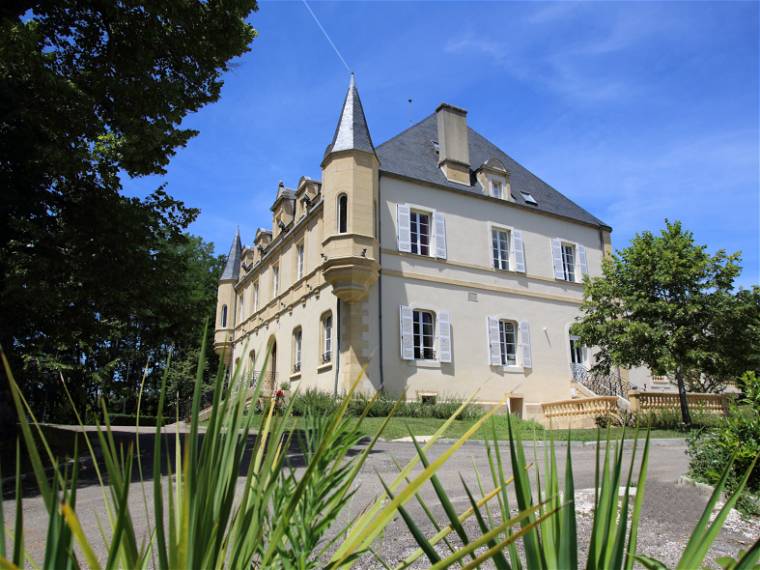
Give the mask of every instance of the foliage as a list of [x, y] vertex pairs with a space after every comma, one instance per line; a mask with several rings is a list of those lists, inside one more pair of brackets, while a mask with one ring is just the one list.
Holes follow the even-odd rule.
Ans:
[[[416, 454], [390, 482], [380, 479], [384, 491], [352, 521], [341, 516], [352, 496], [355, 480], [383, 429], [383, 425], [365, 447], [356, 449], [361, 437], [359, 428], [368, 410], [357, 418], [345, 415], [361, 376], [329, 415], [306, 408], [304, 431], [286, 430], [293, 402], [278, 417], [271, 404], [261, 415], [245, 410], [250, 398], [240, 370], [234, 370], [227, 385], [222, 367], [216, 375], [211, 416], [204, 436], [198, 432], [205, 348], [199, 354], [190, 428], [186, 437], [174, 436], [175, 455], [167, 464], [167, 485], [159, 480], [168, 435], [157, 427], [153, 444], [153, 509], [148, 511], [148, 494], [141, 483], [147, 518], [146, 539], [141, 539], [128, 501], [133, 479], [144, 484], [140, 447], [117, 448], [104, 406], [105, 425], [94, 443], [85, 431], [85, 446], [94, 463], [108, 516], [100, 535], [108, 555], [101, 561], [93, 548], [94, 530], [82, 528], [77, 513], [76, 493], [80, 460], [76, 443], [73, 462], [57, 461], [10, 371], [7, 359], [1, 355], [35, 478], [49, 517], [43, 566], [47, 568], [207, 568], [348, 568], [362, 555], [380, 556], [371, 547], [398, 513], [421, 548], [402, 563], [401, 569], [426, 556], [435, 569], [458, 565], [472, 569], [491, 559], [497, 568], [577, 568], [579, 558], [575, 512], [572, 461], [570, 444], [562, 484], [553, 439], [544, 448], [544, 476], [537, 472], [535, 494], [519, 432], [513, 431], [510, 415], [506, 416], [512, 477], [506, 478], [505, 462], [494, 423], [495, 407], [477, 421], [459, 438], [430, 457], [430, 449], [469, 402], [465, 402], [424, 446], [414, 442]], [[645, 488], [649, 440], [645, 442], [629, 521], [636, 447], [626, 474], [622, 442], [606, 443], [601, 464], [602, 443], [597, 438], [597, 479], [592, 536], [587, 568], [632, 568], [635, 559], [648, 568], [665, 568], [661, 563], [637, 554], [637, 532]], [[479, 489], [473, 490], [461, 479], [471, 507], [459, 514], [436, 474], [456, 451], [490, 420], [493, 437], [486, 447], [493, 489], [485, 491], [481, 474], [476, 472]], [[732, 467], [730, 461], [684, 551], [678, 569], [699, 567], [746, 482], [746, 476], [712, 522], [708, 520]], [[12, 522], [11, 549], [6, 553], [6, 531], [0, 508], [0, 567], [15, 570], [26, 565], [37, 566], [25, 550], [19, 450], [16, 454], [16, 516]], [[413, 499], [419, 502], [438, 530], [427, 539], [404, 506]], [[441, 529], [420, 492], [430, 483], [450, 524]], [[722, 560], [729, 568], [749, 568], [760, 559], [760, 541], [737, 560]], [[462, 523], [473, 516], [481, 533], [478, 537], [467, 531]], [[166, 399], [166, 372], [160, 391], [159, 420]], [[517, 512], [510, 507], [510, 484], [516, 497]], [[52, 482], [45, 471], [46, 460], [52, 469]], [[98, 463], [94, 449], [96, 444], [103, 459]], [[623, 482], [626, 490], [621, 501], [618, 491]], [[455, 532], [460, 546], [448, 537]], [[251, 426], [260, 426], [254, 437]]]
[[[649, 428], [649, 429], [682, 431], [690, 429], [684, 425], [680, 412], [672, 409], [662, 409], [660, 410], [636, 413], [622, 412], [612, 415], [597, 416], [596, 423], [598, 427], [621, 426]], [[721, 424], [722, 420], [721, 415], [702, 411], [698, 409], [691, 411], [692, 428], [706, 428], [715, 427]]]
[[[415, 418], [427, 418], [448, 419], [462, 406], [463, 400], [445, 399], [439, 400], [434, 403], [427, 403], [419, 401], [394, 400], [382, 394], [376, 397], [370, 397], [365, 394], [357, 394], [350, 401], [346, 413], [357, 416], [364, 414], [368, 417], [387, 417], [393, 412], [394, 417]], [[293, 415], [302, 416], [307, 408], [329, 413], [340, 404], [342, 398], [337, 398], [325, 392], [310, 388], [302, 392], [296, 392], [290, 397], [293, 402]], [[480, 418], [484, 413], [478, 406], [467, 404], [456, 417], [461, 420], [472, 420]]]
[[[145, 395], [156, 392], [166, 354], [172, 346], [178, 354], [195, 345], [209, 311], [205, 277], [214, 274], [216, 261], [208, 245], [183, 234], [198, 212], [171, 197], [162, 186], [143, 199], [122, 195], [122, 177], [162, 174], [170, 159], [197, 132], [180, 126], [186, 115], [219, 98], [223, 73], [229, 68], [231, 59], [244, 53], [256, 33], [244, 20], [256, 7], [255, 0], [130, 2], [42, 1], [16, 0], [0, 5], [0, 187], [3, 193], [0, 226], [0, 338], [34, 408], [46, 420], [70, 419], [60, 385], [61, 372], [70, 380], [76, 401], [94, 405], [99, 395], [121, 385], [130, 394], [140, 382], [146, 354], [159, 364]], [[92, 418], [98, 410], [82, 409]]]
[[[685, 393], [687, 378], [696, 377], [704, 370], [714, 371], [718, 363], [732, 361], [732, 367], [743, 365], [736, 362], [741, 353], [726, 354], [727, 346], [735, 342], [750, 349], [746, 355], [758, 355], [757, 331], [729, 325], [760, 318], [759, 305], [747, 301], [748, 295], [754, 299], [758, 291], [733, 295], [733, 283], [740, 270], [738, 253], [728, 254], [722, 250], [710, 256], [705, 246], [695, 244], [693, 234], [684, 230], [679, 222], [670, 223], [666, 219], [666, 227], [658, 237], [649, 232], [637, 234], [629, 246], [603, 261], [603, 274], [600, 278], [586, 279], [581, 321], [573, 325], [573, 333], [578, 335], [584, 344], [599, 347], [596, 368], [608, 372], [612, 366], [631, 367], [645, 365], [656, 374], [672, 376], [678, 385], [684, 424], [690, 424]], [[723, 316], [728, 312], [736, 313], [737, 317], [726, 321]]]
[[[742, 376], [740, 383], [743, 389], [742, 395], [737, 403], [731, 405], [729, 415], [717, 429], [697, 432], [689, 438], [690, 474], [697, 479], [712, 484], [717, 482], [725, 466], [732, 456], [736, 457], [733, 469], [727, 481], [727, 488], [731, 490], [735, 489], [742, 476], [760, 452], [760, 380], [756, 374], [750, 372]], [[760, 514], [760, 466], [756, 466], [750, 473], [747, 483], [747, 492], [739, 503], [745, 512]]]

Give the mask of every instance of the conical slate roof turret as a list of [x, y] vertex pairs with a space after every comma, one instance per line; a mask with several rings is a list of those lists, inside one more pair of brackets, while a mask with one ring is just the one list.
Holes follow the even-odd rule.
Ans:
[[240, 267], [242, 248], [239, 228], [238, 228], [234, 237], [220, 281], [223, 280], [233, 280], [237, 281], [239, 277]]
[[325, 153], [325, 157], [334, 152], [349, 150], [361, 150], [375, 154], [375, 150], [371, 138], [357, 88], [356, 88], [354, 75], [352, 72], [348, 90], [333, 138]]

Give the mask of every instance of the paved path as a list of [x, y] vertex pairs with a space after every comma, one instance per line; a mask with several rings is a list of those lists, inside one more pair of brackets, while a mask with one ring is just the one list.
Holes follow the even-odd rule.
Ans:
[[[644, 506], [639, 534], [640, 550], [673, 565], [708, 498], [704, 490], [691, 486], [677, 485], [678, 478], [686, 472], [688, 464], [683, 440], [652, 440], [651, 452]], [[375, 497], [380, 488], [376, 472], [389, 482], [397, 473], [392, 457], [403, 464], [415, 455], [413, 444], [400, 442], [381, 442], [370, 456], [358, 479], [357, 491], [345, 515], [345, 521], [355, 516]], [[460, 472], [472, 489], [478, 489], [472, 461], [485, 479], [490, 479], [485, 447], [478, 442], [468, 442], [449, 461], [439, 475], [459, 512], [470, 506], [459, 478]], [[573, 462], [579, 514], [579, 543], [587, 543], [591, 520], [589, 500], [593, 500], [595, 446], [578, 442], [572, 445]], [[97, 518], [105, 523], [102, 493], [95, 483], [81, 487], [78, 492], [77, 511], [84, 527], [103, 557], [105, 552], [97, 537]], [[25, 535], [27, 548], [38, 561], [42, 558], [46, 525], [46, 514], [39, 496], [30, 496], [24, 500]], [[417, 548], [401, 521], [397, 520], [375, 546], [391, 563], [400, 560]], [[759, 526], [739, 520], [725, 527], [713, 552], [715, 556], [725, 553], [735, 554], [739, 549], [746, 548], [752, 536], [760, 535]], [[152, 480], [145, 482], [147, 509], [144, 502], [140, 483], [133, 483], [129, 501], [137, 529], [146, 529], [146, 517], [152, 514]], [[407, 504], [414, 517], [432, 534], [432, 528], [415, 502]], [[12, 520], [14, 506], [12, 501], [4, 501], [6, 521]], [[447, 447], [444, 442], [433, 446], [430, 455], [434, 457]], [[376, 568], [377, 561], [363, 559], [357, 567]], [[559, 469], [564, 470], [564, 446], [559, 445]], [[422, 495], [435, 505], [433, 490], [427, 487]], [[143, 444], [144, 453], [150, 455], [150, 446]], [[149, 441], [151, 429], [140, 438]], [[442, 521], [444, 517], [441, 509], [434, 509]], [[131, 428], [119, 428], [126, 436]], [[146, 457], [143, 464], [150, 464], [150, 458]]]

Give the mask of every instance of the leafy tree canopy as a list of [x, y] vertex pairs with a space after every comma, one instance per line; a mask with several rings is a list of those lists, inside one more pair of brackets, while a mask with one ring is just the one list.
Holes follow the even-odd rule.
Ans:
[[606, 372], [613, 366], [648, 366], [655, 374], [674, 376], [681, 392], [684, 421], [690, 424], [684, 390], [689, 379], [699, 382], [705, 373], [723, 377], [733, 377], [757, 362], [760, 321], [760, 294], [758, 290], [734, 292], [734, 281], [740, 272], [740, 253], [728, 254], [722, 250], [710, 256], [705, 246], [695, 244], [693, 234], [683, 229], [680, 223], [667, 221], [659, 236], [646, 232], [636, 235], [630, 246], [603, 261], [603, 277], [586, 281], [581, 320], [572, 329], [586, 345], [600, 347], [596, 367]]
[[217, 263], [209, 245], [184, 233], [199, 212], [171, 197], [162, 186], [144, 200], [122, 196], [121, 176], [161, 175], [173, 154], [197, 132], [181, 127], [184, 116], [219, 98], [223, 76], [233, 58], [246, 52], [256, 32], [244, 19], [257, 8], [255, 0], [185, 0], [92, 2], [85, 0], [43, 1], [10, 1], [0, 4], [0, 186], [3, 190], [0, 224], [0, 341], [28, 386], [52, 402], [60, 403], [57, 381], [50, 373], [62, 369], [88, 400], [103, 393], [103, 381], [132, 381], [141, 369], [134, 357], [149, 355], [200, 337], [200, 324], [208, 315], [214, 298], [209, 293]]

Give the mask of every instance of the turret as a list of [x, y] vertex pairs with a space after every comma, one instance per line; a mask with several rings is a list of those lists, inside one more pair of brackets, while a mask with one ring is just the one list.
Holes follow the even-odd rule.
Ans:
[[236, 300], [235, 285], [239, 279], [242, 249], [239, 228], [233, 239], [223, 272], [219, 280], [218, 288], [214, 343], [215, 352], [224, 357], [229, 366], [232, 355], [232, 342], [234, 333], [236, 310]]
[[323, 250], [326, 260], [323, 265], [324, 277], [333, 287], [333, 291], [339, 299], [350, 303], [364, 299], [378, 275], [379, 244], [375, 224], [379, 178], [379, 162], [374, 149], [353, 74], [332, 141], [326, 150], [322, 166], [322, 191], [324, 198], [324, 229]]

